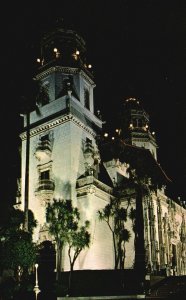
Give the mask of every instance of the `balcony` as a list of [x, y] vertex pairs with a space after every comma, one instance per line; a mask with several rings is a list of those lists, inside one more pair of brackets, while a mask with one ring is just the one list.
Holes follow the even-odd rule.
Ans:
[[36, 193], [53, 193], [53, 192], [55, 188], [54, 180], [50, 179], [42, 179], [44, 180], [39, 180], [36, 190]]
[[51, 148], [51, 142], [48, 140], [44, 140], [39, 142], [36, 148], [35, 155], [38, 160], [42, 160], [47, 158], [51, 156], [52, 149]]

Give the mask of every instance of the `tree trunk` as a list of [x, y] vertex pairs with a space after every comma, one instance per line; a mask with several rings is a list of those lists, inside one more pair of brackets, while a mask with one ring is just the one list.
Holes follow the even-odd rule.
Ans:
[[114, 269], [115, 267], [115, 271], [116, 270], [118, 266], [117, 251], [116, 246], [115, 235], [113, 231], [112, 233], [113, 239], [114, 251], [115, 265]]
[[57, 265], [56, 280], [60, 280], [61, 276], [62, 264], [62, 257], [63, 245], [57, 245]]
[[72, 278], [73, 267], [74, 263], [71, 263], [70, 266], [69, 276], [68, 287], [68, 293], [70, 296], [71, 292], [71, 288]]

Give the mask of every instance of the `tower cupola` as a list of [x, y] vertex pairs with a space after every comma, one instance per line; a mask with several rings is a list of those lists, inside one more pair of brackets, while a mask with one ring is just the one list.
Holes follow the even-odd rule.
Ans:
[[[67, 110], [87, 124], [93, 124], [92, 127], [96, 122], [96, 129], [100, 130], [102, 123], [94, 114], [94, 103], [93, 90], [95, 86], [91, 64], [87, 61], [86, 44], [83, 38], [75, 31], [65, 25], [63, 21], [58, 21], [52, 28], [41, 37], [40, 46], [40, 56], [37, 60], [37, 65], [36, 78], [40, 83], [41, 87], [41, 91], [45, 91], [48, 95], [47, 101], [42, 97], [40, 106], [42, 106], [42, 110], [48, 110], [39, 117], [35, 115], [34, 122], [39, 121], [43, 116], [47, 117], [53, 113], [61, 113], [62, 110], [65, 115]], [[53, 101], [57, 101], [55, 105], [51, 104]], [[91, 119], [91, 122], [86, 120]]]
[[149, 149], [155, 158], [156, 160], [157, 158], [157, 146], [155, 136], [155, 132], [151, 132], [150, 125], [149, 117], [148, 113], [144, 110], [139, 100], [135, 98], [129, 98], [125, 100], [124, 105], [124, 109], [121, 122], [122, 136], [126, 142], [132, 145]]
[[91, 69], [92, 65], [87, 63], [86, 56], [86, 45], [84, 39], [72, 29], [66, 29], [63, 22], [58, 21], [52, 29], [48, 32], [43, 35], [41, 42], [41, 52], [40, 56], [37, 60], [38, 65], [44, 70], [50, 66], [54, 66], [56, 65], [66, 67], [73, 67], [77, 68], [78, 67], [84, 70], [90, 77], [92, 74]]

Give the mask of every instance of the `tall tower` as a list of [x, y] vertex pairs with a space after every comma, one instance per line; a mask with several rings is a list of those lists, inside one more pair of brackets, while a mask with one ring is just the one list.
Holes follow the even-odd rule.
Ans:
[[155, 159], [157, 160], [157, 145], [154, 132], [151, 133], [150, 128], [149, 115], [147, 114], [138, 100], [134, 98], [130, 98], [125, 101], [124, 106], [124, 113], [122, 117], [121, 125], [122, 131], [122, 136], [126, 142], [132, 145], [139, 147], [143, 147], [150, 150]]
[[[50, 238], [48, 234], [45, 215], [47, 203], [54, 199], [59, 199], [72, 200], [73, 205], [79, 208], [82, 220], [90, 220], [91, 247], [83, 258], [80, 258], [75, 267], [82, 269], [95, 269], [112, 268], [113, 264], [113, 256], [111, 251], [106, 257], [103, 249], [112, 249], [110, 233], [106, 225], [101, 224], [98, 220], [97, 210], [103, 208], [110, 199], [110, 187], [100, 184], [98, 189], [95, 185], [98, 181], [100, 157], [96, 141], [96, 137], [102, 128], [102, 121], [94, 113], [94, 107], [93, 90], [95, 86], [91, 70], [91, 66], [86, 63], [86, 50], [84, 40], [73, 30], [65, 29], [58, 25], [55, 29], [46, 34], [41, 41], [41, 57], [37, 59], [38, 63], [38, 71], [36, 78], [41, 82], [41, 104], [39, 108], [40, 113], [38, 115], [36, 110], [30, 113], [30, 146], [29, 169], [29, 207], [33, 212], [35, 217], [38, 222], [38, 226], [34, 234], [35, 241], [39, 243]], [[26, 142], [26, 115], [25, 117], [25, 131], [21, 134], [22, 144], [22, 201], [21, 205], [24, 210], [24, 201]], [[64, 269], [68, 268], [68, 255], [64, 262]], [[49, 97], [45, 97], [43, 91], [47, 91]], [[108, 240], [104, 237], [108, 235]]]

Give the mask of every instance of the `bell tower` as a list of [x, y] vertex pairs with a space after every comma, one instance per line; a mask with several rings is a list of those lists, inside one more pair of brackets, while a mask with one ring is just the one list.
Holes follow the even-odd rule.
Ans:
[[86, 47], [85, 42], [81, 36], [80, 36], [74, 31], [70, 29], [64, 29], [59, 21], [52, 30], [44, 35], [41, 41], [41, 52], [40, 57], [37, 58], [38, 68], [38, 73], [36, 77], [41, 81], [41, 86], [49, 91], [49, 103], [64, 96], [69, 94], [78, 101], [90, 112], [94, 115], [94, 110], [93, 91], [95, 84], [93, 80], [92, 65], [86, 62]]
[[121, 127], [122, 131], [121, 133], [124, 140], [128, 143], [135, 146], [139, 147], [143, 147], [150, 150], [155, 159], [157, 160], [157, 145], [155, 137], [155, 132], [151, 132], [150, 127], [149, 115], [147, 113], [143, 108], [139, 101], [140, 100], [138, 100], [134, 98], [129, 98], [125, 100], [124, 104], [123, 117], [122, 115]]
[[[48, 239], [46, 227], [45, 211], [47, 203], [54, 198], [59, 199], [71, 199], [74, 206], [77, 206], [77, 199], [76, 184], [79, 177], [87, 172], [97, 173], [99, 161], [99, 153], [96, 141], [96, 137], [102, 128], [102, 121], [94, 113], [94, 105], [93, 90], [95, 86], [92, 70], [92, 66], [86, 62], [86, 48], [85, 41], [73, 30], [63, 28], [59, 22], [52, 30], [44, 35], [41, 41], [41, 55], [37, 59], [37, 71], [36, 78], [40, 83], [40, 94], [39, 114], [36, 109], [30, 113], [29, 133], [30, 137], [29, 178], [29, 207], [33, 212], [38, 222], [38, 227], [35, 233], [35, 241], [42, 241]], [[22, 143], [22, 183], [21, 181], [23, 199], [22, 200], [22, 210], [24, 207], [24, 197], [26, 154], [26, 129], [27, 123], [25, 114], [24, 121], [24, 129], [21, 135]]]

